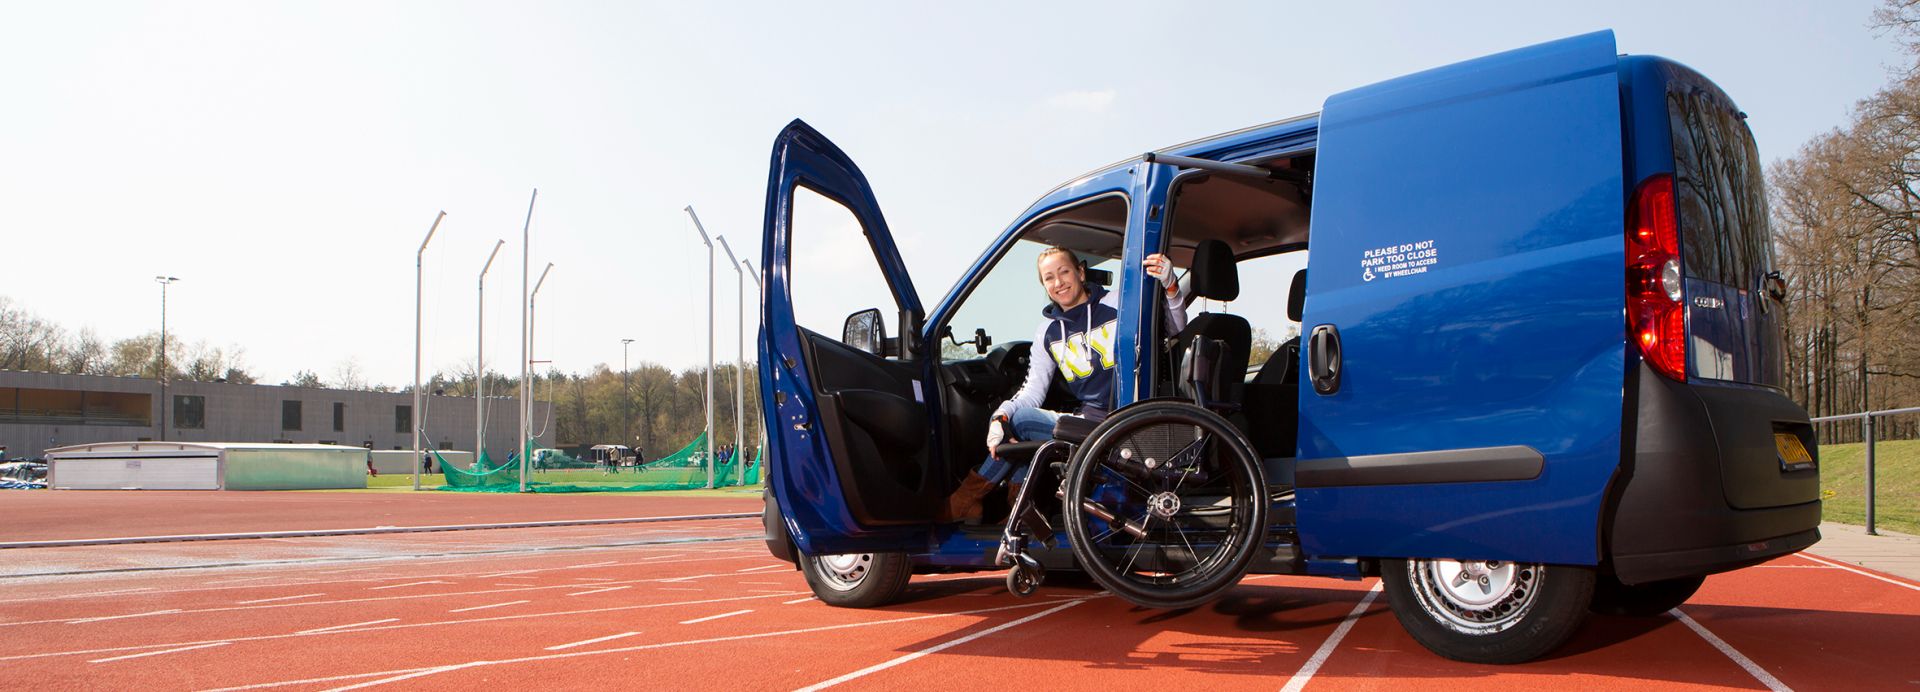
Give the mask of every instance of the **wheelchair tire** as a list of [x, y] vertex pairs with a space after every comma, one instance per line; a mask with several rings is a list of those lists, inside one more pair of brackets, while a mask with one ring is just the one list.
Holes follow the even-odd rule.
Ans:
[[1064, 516], [1069, 543], [1080, 568], [1108, 591], [1134, 604], [1154, 608], [1184, 608], [1210, 601], [1238, 582], [1265, 543], [1268, 500], [1263, 462], [1243, 435], [1218, 413], [1181, 401], [1147, 401], [1117, 411], [1100, 424], [1076, 450], [1067, 468]]
[[825, 556], [802, 555], [802, 570], [809, 587], [817, 598], [828, 605], [852, 608], [869, 608], [887, 605], [897, 601], [911, 578], [911, 560], [903, 553], [857, 553]]
[[1584, 622], [1593, 593], [1596, 573], [1588, 567], [1493, 561], [1469, 561], [1430, 559], [1389, 559], [1381, 561], [1381, 578], [1396, 618], [1411, 636], [1429, 650], [1449, 659], [1484, 664], [1515, 664], [1532, 660], [1560, 646]]

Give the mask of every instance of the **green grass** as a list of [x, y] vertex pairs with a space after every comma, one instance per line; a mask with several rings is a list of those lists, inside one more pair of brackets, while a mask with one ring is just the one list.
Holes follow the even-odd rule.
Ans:
[[[1902, 532], [1920, 534], [1920, 440], [1879, 441], [1875, 446], [1876, 526]], [[1864, 444], [1828, 444], [1819, 447], [1824, 520], [1860, 525], [1865, 523]]]
[[[564, 482], [590, 486], [597, 485], [623, 486], [642, 482], [637, 474], [603, 474], [596, 470], [542, 472], [535, 475], [537, 481], [556, 483]], [[757, 485], [711, 489], [633, 491], [599, 491], [576, 494], [593, 495], [634, 495], [680, 497], [735, 497], [758, 496], [764, 486]], [[318, 490], [301, 492], [336, 492], [361, 493], [412, 492], [413, 475], [405, 473], [390, 473], [367, 478], [367, 489]], [[698, 478], [704, 481], [704, 471], [696, 469], [669, 469], [649, 473], [645, 480], [649, 482], [684, 482]], [[420, 478], [423, 491], [446, 484], [443, 474], [422, 474]]]

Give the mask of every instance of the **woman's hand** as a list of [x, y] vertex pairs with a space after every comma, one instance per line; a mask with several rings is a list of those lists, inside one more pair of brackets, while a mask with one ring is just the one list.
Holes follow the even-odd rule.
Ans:
[[1163, 254], [1155, 253], [1146, 257], [1142, 265], [1148, 275], [1158, 280], [1170, 294], [1177, 290], [1177, 283], [1173, 276], [1173, 264], [1170, 259]]

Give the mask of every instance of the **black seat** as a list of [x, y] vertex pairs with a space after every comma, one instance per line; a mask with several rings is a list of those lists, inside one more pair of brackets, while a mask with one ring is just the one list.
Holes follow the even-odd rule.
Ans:
[[[1298, 387], [1299, 339], [1297, 335], [1279, 346], [1245, 387], [1243, 397], [1245, 415], [1250, 422], [1249, 439], [1264, 458], [1291, 457], [1296, 453], [1298, 422]], [[1289, 319], [1298, 322], [1302, 319], [1306, 289], [1306, 269], [1295, 273], [1289, 294], [1287, 312]]]
[[[1236, 408], [1240, 400], [1252, 342], [1250, 325], [1239, 315], [1207, 312], [1194, 317], [1175, 339], [1172, 358], [1179, 371], [1178, 382], [1186, 396], [1201, 404], [1229, 409]], [[1189, 287], [1193, 297], [1232, 302], [1238, 297], [1239, 289], [1235, 259], [1229, 246], [1222, 241], [1210, 239], [1199, 242], [1195, 249], [1189, 275]]]

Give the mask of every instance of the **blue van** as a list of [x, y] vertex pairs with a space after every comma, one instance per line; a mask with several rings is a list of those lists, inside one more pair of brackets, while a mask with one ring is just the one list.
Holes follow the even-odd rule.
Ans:
[[[1706, 576], [1800, 551], [1819, 539], [1818, 453], [1807, 413], [1782, 393], [1784, 283], [1774, 269], [1761, 164], [1743, 113], [1712, 81], [1670, 59], [1617, 55], [1611, 32], [1597, 32], [1443, 67], [1331, 96], [1321, 112], [1208, 137], [1110, 164], [1049, 191], [997, 235], [938, 303], [924, 304], [865, 177], [842, 150], [797, 119], [775, 139], [766, 202], [760, 384], [771, 453], [765, 515], [768, 549], [801, 570], [827, 604], [871, 608], [897, 599], [912, 573], [1007, 569], [1015, 593], [1031, 593], [1048, 568], [1084, 570], [1115, 594], [1146, 606], [1181, 607], [1215, 597], [1248, 572], [1381, 578], [1398, 620], [1424, 646], [1451, 659], [1503, 663], [1527, 661], [1559, 646], [1590, 612], [1658, 615], [1688, 599]], [[1033, 325], [1043, 303], [1032, 259], [1045, 247], [1068, 248], [1119, 301], [1110, 344], [1085, 354], [1115, 368], [1110, 417], [1056, 429], [1056, 441], [1022, 451], [1036, 473], [1019, 496], [991, 503], [984, 523], [937, 523], [945, 498], [982, 457], [988, 415], [1023, 382]], [[884, 279], [836, 335], [800, 326], [819, 306], [794, 301], [842, 278], [793, 268], [828, 229], [795, 223], [795, 208], [825, 203], [865, 240], [838, 247], [841, 263], [871, 264]], [[1165, 295], [1141, 267], [1150, 253], [1169, 255], [1202, 301], [1185, 330], [1172, 330]]]

